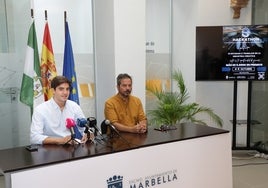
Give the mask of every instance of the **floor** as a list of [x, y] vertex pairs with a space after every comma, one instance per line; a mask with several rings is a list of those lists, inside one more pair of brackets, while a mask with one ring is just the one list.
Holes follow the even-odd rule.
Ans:
[[260, 154], [260, 153], [256, 151], [242, 150], [233, 151], [233, 188], [267, 188], [268, 186], [268, 155]]
[[4, 183], [4, 175], [3, 177], [0, 173], [0, 188], [5, 188]]
[[[268, 186], [268, 155], [260, 155], [257, 151], [241, 150], [233, 151], [233, 188], [267, 188]], [[4, 177], [0, 175], [0, 188], [5, 188], [4, 183]]]

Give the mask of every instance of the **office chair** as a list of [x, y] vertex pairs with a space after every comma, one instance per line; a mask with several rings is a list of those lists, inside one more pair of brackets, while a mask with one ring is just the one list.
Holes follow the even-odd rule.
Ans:
[[101, 130], [102, 134], [107, 134], [108, 125], [104, 122], [107, 120], [103, 120], [101, 124]]
[[103, 120], [101, 124], [101, 130], [102, 134], [105, 134], [111, 137], [113, 137], [114, 131], [111, 130], [110, 126], [106, 124], [106, 121], [108, 120]]

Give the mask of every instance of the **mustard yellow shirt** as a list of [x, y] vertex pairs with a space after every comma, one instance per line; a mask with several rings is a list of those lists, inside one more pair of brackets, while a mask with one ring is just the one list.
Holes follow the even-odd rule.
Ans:
[[123, 98], [118, 94], [117, 94], [105, 101], [105, 107], [104, 111], [105, 117], [106, 119], [110, 120], [111, 124], [116, 122], [121, 123], [127, 126], [133, 126], [143, 120], [146, 120], [146, 118], [141, 101], [140, 100], [140, 99], [134, 96], [130, 95], [127, 101], [123, 100]]

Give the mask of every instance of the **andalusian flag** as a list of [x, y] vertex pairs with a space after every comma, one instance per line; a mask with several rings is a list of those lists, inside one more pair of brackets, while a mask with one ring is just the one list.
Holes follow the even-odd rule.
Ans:
[[56, 76], [57, 76], [57, 72], [55, 64], [54, 56], [53, 51], [50, 34], [49, 29], [48, 22], [46, 22], [44, 31], [43, 42], [41, 58], [41, 68], [42, 82], [44, 94], [45, 101], [49, 100], [52, 96], [53, 95], [52, 90], [50, 84], [51, 84], [51, 80]]
[[21, 87], [20, 94], [20, 101], [25, 104], [31, 107], [31, 115], [33, 111], [33, 108], [44, 101], [41, 79], [40, 64], [38, 50], [38, 49], [35, 26], [35, 22], [33, 21], [30, 28], [28, 35], [28, 39], [26, 53], [24, 70]]
[[74, 61], [72, 46], [71, 41], [68, 24], [67, 20], [65, 23], [65, 44], [64, 53], [63, 72], [63, 76], [64, 76], [69, 79], [72, 83], [72, 86], [71, 91], [69, 97], [70, 100], [75, 101], [78, 105], [79, 103], [79, 97], [78, 92], [76, 75]]

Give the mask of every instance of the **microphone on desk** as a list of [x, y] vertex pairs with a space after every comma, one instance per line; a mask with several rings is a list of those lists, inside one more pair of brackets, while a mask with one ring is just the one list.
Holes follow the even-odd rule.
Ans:
[[74, 120], [70, 118], [66, 118], [66, 128], [67, 128], [70, 130], [71, 134], [71, 138], [74, 139], [75, 137], [75, 130], [74, 132], [75, 121]]
[[84, 118], [78, 118], [76, 122], [77, 126], [82, 127], [80, 128], [85, 128], [84, 133], [88, 133], [90, 126], [89, 128], [88, 121]]
[[118, 130], [116, 129], [114, 125], [110, 123], [110, 120], [106, 119], [105, 122], [105, 124], [111, 128], [112, 130], [113, 131], [120, 136], [120, 134]]
[[97, 121], [96, 118], [92, 117], [91, 117], [87, 118], [87, 119], [89, 123], [89, 127], [90, 127], [94, 128], [97, 132], [98, 134], [102, 136], [102, 134], [97, 125]]
[[92, 141], [94, 141], [95, 137], [93, 132], [90, 126], [89, 127], [89, 122], [84, 118], [78, 118], [77, 121], [77, 126], [83, 128], [85, 128], [84, 133], [87, 134], [88, 139]]
[[103, 135], [102, 134], [100, 130], [97, 125], [97, 121], [96, 118], [92, 117], [91, 117], [87, 118], [87, 119], [89, 126], [90, 127], [94, 128], [98, 133], [99, 135]]

